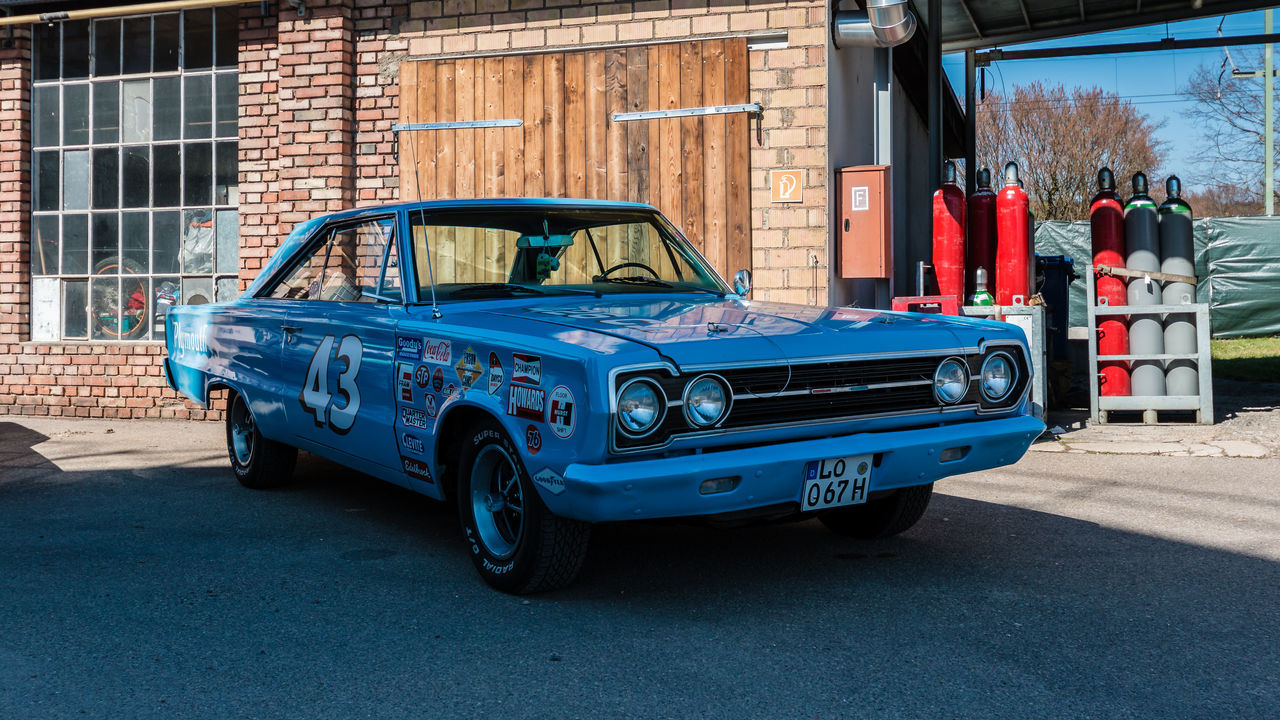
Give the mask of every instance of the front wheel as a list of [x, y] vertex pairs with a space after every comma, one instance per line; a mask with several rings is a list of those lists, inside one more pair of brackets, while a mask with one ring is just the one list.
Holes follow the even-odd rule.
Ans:
[[863, 504], [838, 508], [819, 512], [818, 519], [830, 530], [838, 534], [859, 539], [887, 538], [901, 533], [911, 528], [923, 515], [929, 504], [932, 493], [932, 483], [899, 489], [886, 496], [870, 500]]
[[296, 448], [264, 438], [259, 431], [247, 403], [239, 393], [233, 393], [230, 399], [226, 416], [226, 431], [228, 451], [234, 473], [237, 479], [243, 486], [254, 489], [263, 489], [283, 486], [291, 481], [297, 454]]
[[575, 579], [585, 558], [590, 532], [590, 524], [555, 516], [545, 507], [535, 489], [514, 445], [495, 421], [477, 423], [466, 436], [459, 464], [458, 493], [459, 515], [475, 566], [485, 581], [495, 589], [514, 594], [526, 594], [565, 587]]

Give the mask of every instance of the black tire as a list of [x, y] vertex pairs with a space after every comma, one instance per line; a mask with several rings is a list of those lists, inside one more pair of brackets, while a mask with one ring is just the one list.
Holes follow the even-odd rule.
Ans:
[[514, 594], [526, 594], [551, 590], [569, 585], [578, 575], [587, 551], [591, 529], [589, 524], [555, 516], [543, 504], [514, 444], [494, 420], [485, 420], [475, 424], [464, 436], [457, 476], [457, 498], [460, 521], [475, 567], [486, 583], [498, 590]]
[[239, 393], [231, 393], [226, 414], [226, 432], [228, 452], [234, 474], [241, 485], [253, 489], [265, 489], [283, 486], [291, 482], [297, 455], [296, 448], [263, 437], [259, 431], [246, 402]]
[[930, 502], [933, 485], [933, 483], [899, 489], [886, 496], [870, 500], [864, 504], [826, 510], [818, 513], [819, 520], [831, 531], [844, 536], [861, 539], [887, 538], [901, 533], [911, 528], [922, 517]]

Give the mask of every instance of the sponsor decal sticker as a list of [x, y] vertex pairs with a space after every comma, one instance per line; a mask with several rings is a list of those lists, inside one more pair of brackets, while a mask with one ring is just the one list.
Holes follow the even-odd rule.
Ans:
[[452, 356], [451, 341], [432, 338], [425, 338], [422, 353], [422, 359], [427, 362], [444, 365], [449, 365], [452, 360]]
[[537, 386], [541, 384], [541, 358], [537, 356], [513, 353], [512, 358], [513, 365], [511, 382]]
[[509, 415], [539, 422], [544, 421], [545, 391], [537, 388], [514, 384], [510, 385], [508, 409]]
[[458, 394], [459, 390], [452, 382], [444, 388], [444, 393], [447, 399], [452, 397], [457, 394]]
[[443, 372], [441, 368], [436, 368], [433, 373], [431, 383], [433, 391], [438, 393], [442, 391], [444, 383], [443, 380]]
[[397, 357], [400, 357], [417, 360], [421, 354], [423, 347], [423, 342], [421, 338], [413, 337], [397, 337]]
[[488, 391], [490, 395], [496, 395], [500, 390], [505, 378], [504, 370], [496, 353], [491, 352], [488, 361]]
[[554, 495], [559, 495], [565, 491], [565, 481], [559, 474], [549, 468], [544, 468], [535, 474], [531, 478], [534, 482], [541, 486]]
[[421, 429], [429, 429], [428, 416], [434, 417], [434, 413], [430, 411], [434, 406], [431, 396], [427, 396], [428, 404], [428, 412], [426, 413], [416, 408], [400, 407], [402, 423], [406, 426]]
[[482, 374], [483, 371], [476, 354], [472, 347], [469, 346], [458, 362], [455, 367], [460, 383], [464, 389], [468, 389], [472, 387]]
[[413, 366], [405, 363], [400, 363], [398, 366], [398, 386], [401, 401], [412, 404], [413, 400], [412, 388], [413, 382]]
[[548, 422], [556, 436], [563, 439], [570, 437], [574, 431], [576, 423], [576, 405], [571, 391], [566, 386], [557, 386], [551, 393], [549, 418]]
[[421, 439], [409, 433], [403, 433], [401, 439], [403, 447], [408, 451], [417, 455], [423, 455], [425, 452], [425, 445]]
[[426, 413], [429, 417], [434, 418], [437, 416], [437, 410], [436, 399], [434, 395], [426, 394], [425, 399]]
[[401, 456], [402, 464], [404, 472], [411, 477], [425, 482], [432, 483], [434, 482], [428, 466], [424, 461], [412, 458]]
[[430, 382], [431, 369], [424, 365], [419, 365], [416, 369], [414, 375], [414, 379], [419, 388], [425, 389]]
[[541, 450], [542, 444], [542, 438], [538, 429], [533, 425], [529, 425], [526, 430], [526, 444], [528, 452], [532, 455], [536, 455]]

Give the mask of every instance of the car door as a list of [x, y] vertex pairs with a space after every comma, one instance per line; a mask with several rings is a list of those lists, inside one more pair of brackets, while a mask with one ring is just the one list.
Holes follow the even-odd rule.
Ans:
[[281, 399], [295, 444], [357, 468], [369, 462], [398, 473], [400, 468], [394, 431], [393, 369], [396, 313], [402, 311], [398, 266], [387, 267], [387, 257], [395, 243], [393, 214], [333, 224], [325, 228], [300, 261], [272, 292], [287, 299], [288, 308], [281, 359]]

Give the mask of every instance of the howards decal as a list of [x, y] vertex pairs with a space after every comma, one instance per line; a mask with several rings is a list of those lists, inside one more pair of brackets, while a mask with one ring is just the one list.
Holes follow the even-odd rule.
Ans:
[[495, 395], [501, 390], [505, 377], [503, 369], [497, 354], [492, 351], [489, 356], [488, 365], [488, 391], [490, 395]]
[[533, 425], [529, 425], [526, 429], [526, 446], [528, 451], [531, 455], [535, 455], [541, 450], [542, 444], [542, 438], [539, 430]]
[[419, 456], [425, 454], [425, 445], [421, 439], [408, 433], [403, 433], [401, 439], [403, 447], [408, 451]]
[[432, 410], [434, 403], [432, 397], [427, 395], [428, 405], [428, 412], [424, 412], [416, 408], [402, 407], [400, 409], [402, 423], [406, 426], [421, 429], [429, 429], [428, 417], [434, 417]]
[[412, 458], [401, 456], [402, 464], [404, 472], [411, 477], [430, 483], [434, 482], [428, 466], [424, 461]]
[[526, 419], [540, 421], [544, 421], [545, 391], [541, 389], [513, 384], [510, 387], [508, 410], [509, 415]]
[[576, 409], [574, 399], [570, 390], [564, 386], [557, 386], [551, 393], [548, 422], [556, 436], [563, 439], [571, 437], [576, 424]]
[[442, 391], [444, 383], [443, 378], [443, 372], [441, 368], [436, 368], [432, 375], [431, 383], [433, 391], [438, 393]]
[[541, 358], [537, 356], [513, 353], [512, 358], [513, 364], [511, 382], [537, 386], [541, 384]]
[[[353, 335], [344, 336], [339, 344], [333, 335], [326, 335], [320, 342], [309, 363], [298, 399], [304, 410], [312, 415], [317, 426], [326, 426], [338, 434], [346, 434], [354, 424], [361, 405], [361, 398], [356, 380], [362, 361], [363, 347], [359, 338]], [[336, 392], [330, 392], [328, 378], [331, 363], [337, 369]]]
[[462, 355], [455, 367], [457, 375], [461, 384], [464, 389], [468, 389], [472, 387], [479, 378], [483, 371], [476, 354], [470, 345]]
[[406, 403], [413, 403], [413, 395], [412, 391], [414, 371], [412, 364], [400, 363], [398, 365], [397, 385], [399, 392], [400, 400]]
[[422, 359], [426, 362], [447, 365], [451, 364], [452, 357], [451, 342], [448, 340], [429, 338], [425, 338], [422, 353]]
[[535, 474], [531, 478], [534, 482], [541, 486], [554, 495], [559, 495], [565, 491], [565, 482], [562, 476], [549, 468], [544, 468]]
[[421, 356], [423, 349], [423, 342], [421, 338], [411, 337], [397, 337], [397, 357], [406, 358], [412, 360], [416, 360]]
[[424, 365], [419, 365], [414, 372], [414, 380], [418, 387], [425, 389], [430, 383], [431, 373], [431, 369]]
[[425, 403], [426, 413], [429, 417], [434, 418], [437, 416], [437, 410], [436, 399], [434, 395], [427, 394], [425, 397]]

